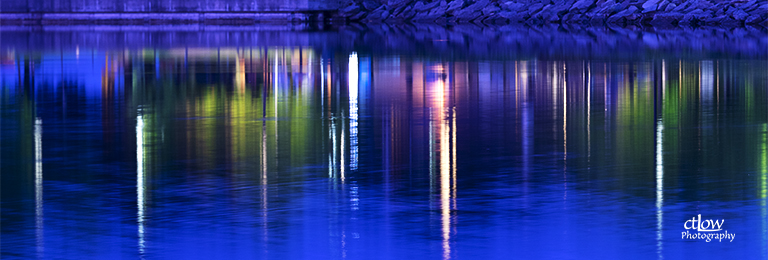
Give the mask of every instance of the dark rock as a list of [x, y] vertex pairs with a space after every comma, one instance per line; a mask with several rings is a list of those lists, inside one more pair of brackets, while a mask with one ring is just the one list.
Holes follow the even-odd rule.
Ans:
[[403, 19], [405, 20], [409, 20], [415, 17], [417, 14], [416, 12], [412, 7], [408, 6], [399, 14], [398, 13], [397, 18]]
[[388, 17], [390, 13], [386, 8], [386, 6], [381, 6], [375, 10], [370, 12], [365, 18], [365, 20], [376, 22], [382, 21]]
[[744, 11], [739, 9], [740, 10], [735, 11], [731, 16], [735, 19], [741, 21], [743, 21], [747, 19], [748, 16], [749, 18], [749, 14]]
[[461, 12], [457, 13], [456, 17], [458, 22], [466, 22], [474, 20], [482, 16], [482, 12], [478, 11], [471, 13]]
[[504, 11], [502, 11], [498, 13], [498, 15], [505, 18], [509, 20], [510, 23], [517, 23], [524, 22], [525, 20], [524, 15], [520, 13], [516, 12]]
[[684, 15], [683, 19], [678, 22], [678, 24], [687, 25], [695, 25], [699, 23], [700, 21], [704, 21], [709, 17], [711, 17], [710, 14], [703, 12], [705, 11], [699, 10], [695, 10]]
[[638, 11], [638, 8], [634, 6], [630, 6], [629, 8], [621, 12], [615, 14], [609, 17], [607, 21], [610, 24], [618, 24], [622, 23], [626, 20], [630, 20], [626, 18], [629, 17], [637, 11]]
[[668, 13], [675, 9], [677, 6], [676, 4], [672, 3], [671, 3], [665, 8], [664, 12], [667, 12]]
[[759, 16], [755, 15], [750, 15], [745, 21], [746, 24], [759, 24], [763, 19]]
[[433, 3], [424, 4], [423, 2], [419, 1], [414, 5], [413, 10], [417, 12], [418, 13], [422, 13], [432, 9], [440, 4], [441, 3], [437, 1], [431, 2]]
[[342, 16], [346, 17], [350, 17], [356, 14], [360, 11], [360, 5], [359, 7], [356, 3], [352, 3], [351, 5], [344, 8], [339, 11], [339, 14]]
[[648, 12], [655, 11], [659, 8], [659, 4], [660, 4], [662, 0], [647, 0], [643, 5], [642, 3], [642, 8], [644, 13]]
[[509, 11], [512, 11], [525, 10], [526, 5], [522, 3], [517, 3], [510, 1], [503, 4], [501, 4], [502, 9]]
[[362, 2], [362, 6], [367, 10], [374, 10], [380, 7], [381, 5], [378, 1], [372, 0], [365, 0]]
[[471, 5], [470, 5], [459, 11], [455, 11], [455, 16], [459, 17], [459, 16], [463, 17], [467, 17], [470, 14], [477, 12], [481, 12], [481, 10], [489, 5], [490, 0], [480, 0]]
[[359, 11], [357, 14], [353, 15], [349, 18], [349, 20], [354, 21], [358, 21], [366, 17], [367, 13], [368, 12], [363, 11]]
[[581, 13], [585, 12], [590, 8], [594, 6], [595, 6], [595, 0], [581, 0], [576, 2], [575, 2], [570, 9], [569, 12], [576, 12]]
[[403, 7], [411, 3], [413, 1], [411, 0], [388, 0], [387, 4], [386, 5], [391, 9], [395, 10], [399, 8]]
[[429, 13], [424, 16], [425, 18], [433, 20], [439, 17], [445, 16], [446, 12], [446, 10], [448, 7], [446, 0], [442, 0], [441, 2], [440, 0], [440, 5], [432, 9]]
[[453, 15], [456, 11], [461, 10], [465, 3], [464, 0], [453, 0], [448, 6], [447, 10], [446, 8], [446, 13], [450, 15]]
[[529, 7], [527, 11], [527, 14], [530, 16], [537, 13], [537, 12], [541, 11], [541, 10], [544, 6], [545, 5], [541, 3], [537, 3], [530, 6]]
[[494, 14], [501, 10], [500, 8], [494, 5], [490, 5], [483, 9], [482, 8], [482, 12], [485, 16], [486, 15]]
[[726, 16], [724, 18], [719, 21], [719, 25], [725, 27], [736, 27], [741, 26], [741, 22], [734, 19], [730, 17]]
[[659, 13], [655, 15], [650, 23], [655, 26], [665, 26], [674, 25], [678, 23], [679, 21], [683, 19], [684, 15], [680, 13]]

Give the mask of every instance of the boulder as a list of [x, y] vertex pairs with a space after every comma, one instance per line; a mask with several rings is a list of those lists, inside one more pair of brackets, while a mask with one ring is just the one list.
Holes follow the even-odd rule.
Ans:
[[745, 21], [746, 24], [759, 24], [763, 19], [759, 16], [755, 15], [750, 15]]
[[367, 10], [374, 10], [380, 7], [381, 5], [378, 1], [372, 0], [365, 0], [362, 2], [362, 6]]
[[[607, 21], [610, 24], [618, 24], [622, 23], [626, 20], [631, 20], [627, 18], [634, 14], [638, 9], [638, 8], [634, 6], [630, 6], [629, 8], [625, 10], [615, 14], [609, 17]], [[632, 17], [632, 18], [634, 19], [630, 19], [633, 20], [637, 18]]]
[[654, 15], [653, 18], [650, 23], [655, 26], [665, 26], [674, 25], [678, 23], [679, 21], [683, 19], [684, 15], [680, 13], [673, 12], [671, 13], [659, 13]]
[[664, 9], [665, 10], [663, 11], [668, 13], [673, 11], [671, 10], [674, 10], [677, 6], [676, 4], [672, 3], [671, 3]]
[[446, 8], [446, 13], [450, 15], [454, 14], [456, 11], [461, 10], [462, 7], [464, 6], [465, 2], [464, 0], [453, 0], [448, 6], [447, 10]]
[[424, 4], [424, 2], [420, 1], [414, 5], [413, 10], [418, 13], [421, 13], [426, 12], [439, 5], [440, 3], [439, 1], [435, 1], [427, 4]]
[[352, 3], [352, 4], [340, 10], [339, 9], [339, 14], [344, 17], [350, 17], [356, 14], [360, 11], [360, 5], [359, 7], [356, 3]]
[[491, 4], [492, 5], [487, 6], [487, 7], [482, 9], [482, 13], [487, 16], [493, 14], [494, 14], [501, 10], [500, 8], [496, 6]]
[[592, 7], [595, 6], [595, 0], [580, 0], [576, 2], [575, 2], [569, 10], [569, 12], [574, 12], [583, 13], [585, 12]]
[[750, 15], [744, 11], [739, 9], [732, 13], [731, 16], [732, 17], [737, 20], [742, 21], [746, 20]]
[[405, 6], [411, 3], [413, 1], [411, 0], [388, 0], [386, 5], [390, 8], [388, 9], [394, 10]]
[[642, 6], [643, 12], [645, 13], [657, 10], [662, 0], [647, 0]]
[[502, 9], [509, 11], [513, 11], [524, 10], [526, 6], [526, 5], [522, 3], [518, 3], [510, 1], [509, 1], [499, 5], [503, 8]]

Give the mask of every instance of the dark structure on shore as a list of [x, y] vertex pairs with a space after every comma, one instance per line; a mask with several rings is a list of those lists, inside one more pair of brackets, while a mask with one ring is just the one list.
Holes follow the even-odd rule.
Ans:
[[196, 23], [235, 24], [317, 22], [321, 21], [375, 23], [422, 23], [455, 24], [465, 23], [488, 24], [522, 23], [535, 24], [559, 23], [564, 24], [677, 26], [682, 25], [698, 26], [707, 25], [734, 27], [749, 25], [759, 25], [768, 26], [768, 1], [758, 0], [508, 0], [329, 0], [284, 0], [280, 1], [260, 0], [106, 0], [30, 0], [26, 1], [1, 1], [0, 6], [0, 24], [141, 24]]

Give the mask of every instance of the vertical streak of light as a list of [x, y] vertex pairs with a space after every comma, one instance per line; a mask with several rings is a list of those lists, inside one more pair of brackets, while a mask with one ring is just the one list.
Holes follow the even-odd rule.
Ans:
[[[267, 131], [266, 120], [262, 120], [261, 152], [261, 206], [262, 212], [263, 232], [264, 244], [267, 245], [268, 232], [268, 216], [267, 212], [268, 206], [268, 197], [267, 187], [268, 181], [267, 148]], [[265, 112], [263, 116], [267, 116]]]
[[451, 157], [452, 167], [451, 166], [452, 171], [451, 176], [452, 174], [452, 191], [453, 209], [456, 210], [457, 208], [456, 200], [457, 198], [457, 178], [456, 174], [457, 172], [456, 151], [457, 153], [456, 146], [457, 141], [456, 137], [457, 133], [456, 120], [456, 113], [455, 106], [452, 105], [452, 109], [453, 111], [451, 117], [452, 123], [451, 130], [452, 134], [451, 143], [452, 147], [451, 151], [452, 155]]
[[[436, 105], [438, 109], [438, 130], [440, 142], [439, 145], [440, 159], [440, 189], [441, 211], [442, 233], [443, 259], [450, 259], [451, 255], [450, 242], [450, 233], [451, 225], [450, 221], [451, 199], [451, 169], [450, 160], [451, 160], [449, 140], [450, 136], [449, 132], [450, 128], [449, 122], [445, 115], [446, 111], [445, 96], [445, 82], [439, 76], [435, 85]], [[441, 69], [438, 73], [444, 73]]]
[[567, 90], [567, 86], [566, 67], [564, 62], [563, 65], [563, 72], [562, 77], [563, 75], [563, 134], [564, 142], [563, 167], [564, 165], [563, 172], [564, 196], [564, 201], [567, 197], [567, 171], [566, 173], [567, 165]]
[[591, 160], [591, 92], [592, 88], [591, 75], [591, 62], [588, 62], [587, 67], [587, 87], [586, 85], [587, 91], [587, 151], [587, 156], [588, 164]]
[[42, 159], [42, 120], [38, 117], [35, 121], [34, 130], [35, 160], [35, 203], [36, 231], [36, 243], [38, 258], [43, 258], [44, 247], [43, 204], [43, 182]]
[[329, 176], [330, 178], [334, 178], [336, 177], [334, 172], [336, 169], [337, 164], [336, 163], [338, 160], [338, 147], [337, 143], [338, 143], [336, 136], [336, 124], [333, 120], [330, 125], [331, 126], [331, 130], [329, 134], [330, 134], [332, 142], [332, 154], [333, 155], [329, 156], [331, 163], [330, 161]]
[[145, 196], [144, 198], [145, 187], [144, 178], [145, 180], [144, 163], [144, 137], [143, 133], [145, 125], [143, 116], [139, 113], [137, 119], [136, 134], [137, 150], [136, 154], [137, 158], [137, 210], [138, 234], [139, 240], [138, 244], [140, 256], [143, 260], [145, 252], [145, 212]]
[[358, 98], [359, 66], [357, 54], [353, 52], [349, 58], [349, 99], [350, 113], [349, 111], [350, 119], [350, 170], [357, 170], [358, 160]]
[[662, 250], [663, 226], [663, 176], [664, 178], [663, 167], [663, 121], [660, 117], [657, 121], [656, 138], [656, 201], [657, 233], [657, 251], [659, 259], [663, 259]]
[[663, 105], [666, 86], [666, 61], [662, 59], [661, 78], [662, 76], [661, 89], [662, 93], [661, 98], [661, 108], [659, 111], [659, 117], [657, 121], [656, 146], [656, 197], [657, 219], [657, 251], [659, 259], [663, 259], [662, 251], [663, 247], [662, 243], [663, 235], [663, 159]]
[[[273, 87], [274, 91], [273, 96], [274, 102], [274, 116], [275, 150], [274, 155], [276, 159], [278, 157], [279, 141], [279, 134], [278, 127], [279, 123], [278, 118], [279, 114], [278, 113], [278, 104], [279, 92], [278, 90], [279, 82], [278, 80], [279, 76], [278, 55], [277, 48], [274, 51], [275, 60], [274, 71], [274, 85]], [[275, 169], [277, 169], [277, 164], [278, 160], [275, 160]], [[284, 57], [284, 52], [283, 55]]]
[[[566, 77], [563, 81], [563, 127], [564, 149], [564, 162], [565, 162], [567, 155], [567, 90], [567, 79]], [[565, 73], [566, 69], [565, 64], [563, 64], [563, 77], [565, 77]]]
[[[762, 210], [762, 230], [766, 230], [768, 227], [768, 209], [767, 205], [768, 199], [768, 124], [763, 124], [762, 135], [761, 163], [760, 168], [761, 179], [760, 184], [760, 194]], [[767, 254], [766, 253], [766, 247], [764, 246], [768, 244], [768, 234], [765, 232], [763, 232], [762, 242], [763, 248], [763, 255]]]
[[[662, 102], [663, 102], [665, 94], [666, 78], [666, 64], [665, 60], [662, 60]], [[663, 106], [663, 103], [662, 104]]]
[[325, 116], [324, 115], [325, 109], [325, 84], [324, 86], [325, 80], [325, 74], [324, 65], [323, 67], [324, 61], [322, 57], [321, 56], [320, 63], [321, 79], [320, 84], [321, 96], [320, 94], [321, 108], [321, 116], [324, 120]]

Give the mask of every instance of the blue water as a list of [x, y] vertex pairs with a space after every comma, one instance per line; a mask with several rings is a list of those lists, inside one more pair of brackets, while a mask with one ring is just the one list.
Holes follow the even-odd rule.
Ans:
[[[528, 46], [480, 34], [455, 44], [456, 29], [432, 33], [449, 35], [447, 44], [401, 32], [378, 46], [376, 31], [351, 34], [345, 30], [249, 31], [237, 33], [150, 30], [122, 34], [115, 31], [0, 31], [0, 75], [1, 259], [30, 258], [61, 259], [593, 259], [768, 259], [768, 66], [764, 36], [700, 39], [714, 44], [699, 47], [674, 39], [637, 43], [620, 34], [567, 48], [568, 37], [586, 34], [542, 29], [525, 30], [535, 45], [553, 39], [553, 46]], [[684, 238], [686, 221], [699, 216], [704, 220], [724, 220], [721, 231], [736, 235], [732, 239], [709, 241]], [[662, 33], [692, 37], [689, 31]]]

